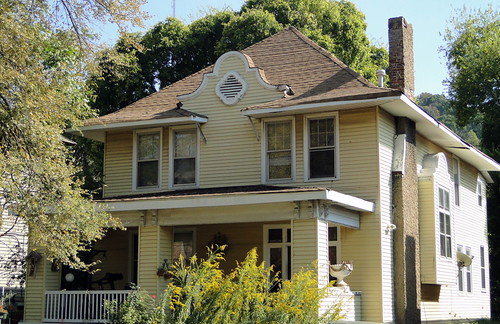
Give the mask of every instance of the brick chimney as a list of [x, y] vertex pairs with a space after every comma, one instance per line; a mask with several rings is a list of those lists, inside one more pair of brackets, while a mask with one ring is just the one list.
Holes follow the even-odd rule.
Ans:
[[390, 87], [401, 91], [412, 100], [414, 99], [414, 65], [413, 42], [413, 30], [412, 25], [408, 23], [404, 17], [395, 17], [388, 20], [389, 34], [389, 66], [388, 73], [390, 81]]

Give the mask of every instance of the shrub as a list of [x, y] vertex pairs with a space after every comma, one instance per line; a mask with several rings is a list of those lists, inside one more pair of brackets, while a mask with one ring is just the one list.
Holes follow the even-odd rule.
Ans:
[[[108, 305], [110, 319], [115, 323], [131, 324], [136, 323], [166, 323], [170, 324], [207, 323], [219, 324], [236, 323], [321, 323], [340, 319], [340, 305], [335, 306], [325, 314], [318, 316], [319, 302], [326, 295], [328, 286], [319, 290], [315, 271], [302, 271], [294, 275], [291, 280], [281, 281], [276, 274], [271, 275], [271, 269], [265, 267], [263, 263], [258, 264], [256, 249], [251, 250], [244, 261], [238, 264], [230, 274], [225, 275], [219, 266], [223, 259], [223, 246], [219, 249], [209, 249], [207, 260], [200, 260], [195, 256], [187, 261], [181, 260], [172, 266], [170, 272], [172, 276], [162, 296], [156, 299], [140, 289], [136, 288], [122, 305]], [[279, 286], [278, 292], [270, 292], [275, 285]]]

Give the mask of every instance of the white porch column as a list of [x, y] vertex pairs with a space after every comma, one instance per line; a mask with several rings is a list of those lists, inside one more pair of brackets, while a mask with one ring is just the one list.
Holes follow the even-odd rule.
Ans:
[[297, 273], [302, 269], [312, 269], [314, 263], [317, 262], [318, 268], [318, 283], [321, 288], [328, 283], [329, 277], [328, 239], [328, 222], [315, 218], [308, 219], [300, 219], [292, 221], [292, 274]]

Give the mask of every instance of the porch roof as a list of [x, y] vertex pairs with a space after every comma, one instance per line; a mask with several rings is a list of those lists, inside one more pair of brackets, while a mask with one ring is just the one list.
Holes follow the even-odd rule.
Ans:
[[374, 212], [375, 208], [375, 203], [357, 197], [345, 194], [323, 187], [289, 187], [275, 186], [255, 185], [252, 186], [224, 187], [173, 191], [150, 193], [114, 197], [110, 197], [95, 201], [106, 205], [109, 211], [119, 211], [165, 209], [211, 207], [257, 204], [285, 202], [294, 202], [312, 200], [322, 200], [347, 209], [359, 212]]

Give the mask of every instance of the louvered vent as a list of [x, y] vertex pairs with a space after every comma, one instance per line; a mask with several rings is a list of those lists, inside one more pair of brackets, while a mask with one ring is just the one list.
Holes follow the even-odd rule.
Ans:
[[223, 78], [219, 81], [216, 88], [216, 92], [219, 97], [225, 104], [230, 105], [237, 103], [239, 101], [246, 91], [247, 87], [246, 81], [236, 72], [232, 71], [225, 74]]

